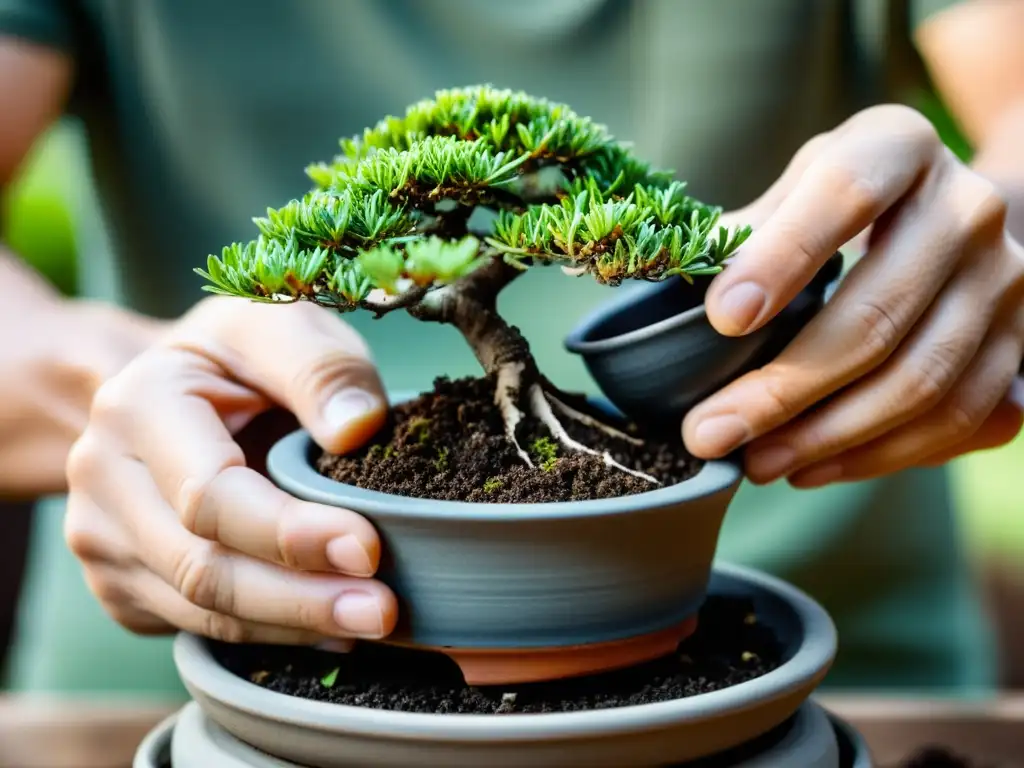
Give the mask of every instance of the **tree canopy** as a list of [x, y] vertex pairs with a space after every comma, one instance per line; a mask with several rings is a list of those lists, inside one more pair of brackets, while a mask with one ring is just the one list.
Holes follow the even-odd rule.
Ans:
[[[371, 295], [423, 297], [430, 290], [455, 283], [495, 258], [522, 269], [551, 263], [614, 286], [628, 279], [655, 281], [674, 276], [714, 275], [750, 233], [749, 227], [730, 229], [720, 224], [721, 210], [686, 195], [686, 184], [638, 159], [602, 125], [573, 112], [568, 106], [514, 91], [476, 86], [442, 91], [409, 107], [403, 117], [388, 117], [356, 137], [341, 140], [341, 151], [331, 162], [313, 164], [306, 169], [314, 187], [305, 195], [254, 219], [257, 231], [253, 241], [228, 245], [197, 272], [207, 280], [207, 291], [263, 301], [309, 300], [343, 311], [381, 306]], [[472, 226], [472, 213], [479, 208], [494, 212], [484, 230]]]

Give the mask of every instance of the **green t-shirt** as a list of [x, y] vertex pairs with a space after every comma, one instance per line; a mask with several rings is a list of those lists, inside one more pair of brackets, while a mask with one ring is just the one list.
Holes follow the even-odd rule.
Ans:
[[[163, 317], [176, 316], [202, 296], [192, 268], [229, 241], [251, 237], [251, 217], [306, 191], [305, 164], [334, 155], [338, 141], [442, 87], [487, 82], [561, 100], [607, 124], [648, 159], [677, 171], [698, 197], [728, 206], [746, 203], [768, 186], [803, 141], [885, 94], [877, 87], [886, 64], [886, 4], [840, 0], [519, 0], [512, 2], [477, 0], [215, 0], [0, 0], [0, 30], [72, 51], [80, 65], [72, 107], [89, 137], [103, 226], [88, 218], [82, 223], [83, 281], [88, 291]], [[968, 689], [992, 682], [988, 634], [970, 585], [943, 470], [913, 470], [879, 481], [799, 492], [784, 485], [742, 488], [727, 517], [719, 555], [777, 574], [820, 598], [836, 619], [843, 646], [830, 684]], [[89, 595], [60, 534], [61, 500], [40, 504], [10, 685], [21, 690], [127, 690], [180, 693], [165, 639], [138, 639], [114, 626]], [[560, 340], [584, 312], [610, 295], [606, 287], [541, 270], [528, 275], [503, 294], [502, 310], [530, 339], [542, 368], [561, 385], [595, 391], [579, 361], [564, 353]], [[438, 374], [473, 374], [477, 365], [457, 333], [394, 315], [377, 322], [357, 315], [348, 318], [368, 338], [386, 380], [393, 389], [426, 388]], [[948, 1], [931, 0], [907, 8], [915, 20]]]

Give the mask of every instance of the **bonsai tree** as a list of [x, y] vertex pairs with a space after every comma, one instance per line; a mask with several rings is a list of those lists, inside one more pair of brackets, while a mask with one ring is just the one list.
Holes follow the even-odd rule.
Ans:
[[379, 317], [399, 309], [422, 321], [453, 324], [463, 335], [492, 384], [507, 437], [524, 463], [533, 467], [531, 456], [517, 443], [517, 426], [528, 415], [540, 421], [564, 450], [601, 455], [607, 465], [656, 483], [655, 478], [626, 467], [569, 436], [564, 420], [574, 420], [626, 440], [637, 441], [579, 408], [540, 372], [525, 338], [497, 312], [497, 295], [526, 269], [557, 264], [566, 274], [616, 286], [627, 280], [657, 281], [715, 274], [750, 233], [749, 227], [730, 229], [720, 225], [721, 210], [687, 196], [685, 184], [639, 160], [602, 125], [576, 114], [567, 106], [517, 92], [482, 86], [443, 91], [409, 107], [403, 117], [388, 117], [358, 137], [342, 140], [339, 156], [306, 169], [315, 186], [302, 197], [253, 220], [259, 232], [252, 241], [229, 245], [197, 272], [207, 280], [206, 291], [267, 302], [309, 301], [340, 312], [367, 310]]

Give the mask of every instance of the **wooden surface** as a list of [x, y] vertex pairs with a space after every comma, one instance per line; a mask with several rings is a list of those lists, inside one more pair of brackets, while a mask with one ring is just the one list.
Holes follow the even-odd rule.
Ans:
[[[150, 703], [84, 700], [76, 702], [0, 697], [0, 768], [129, 768], [137, 744], [154, 725], [173, 711], [173, 707]], [[831, 711], [853, 723], [869, 742], [880, 768], [894, 765], [925, 744], [939, 744], [954, 748], [975, 759], [988, 762], [994, 768], [1024, 768], [1024, 695], [973, 705], [849, 697], [818, 697]]]

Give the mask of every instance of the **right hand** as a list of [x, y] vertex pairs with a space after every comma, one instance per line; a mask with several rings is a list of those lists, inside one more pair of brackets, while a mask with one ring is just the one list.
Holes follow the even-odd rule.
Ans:
[[204, 300], [97, 392], [86, 428], [73, 447], [67, 465], [69, 493], [64, 535], [70, 548], [83, 564], [88, 586], [115, 620], [138, 634], [164, 634], [180, 629], [227, 642], [345, 645], [347, 638], [382, 638], [395, 629], [397, 601], [386, 585], [372, 579], [380, 559], [380, 542], [372, 525], [354, 512], [299, 500], [285, 493], [249, 464], [235, 436], [257, 417], [277, 405], [290, 410], [324, 450], [341, 454], [362, 444], [383, 425], [388, 406], [380, 380], [360, 336], [326, 309], [303, 303], [277, 307], [220, 297]]

